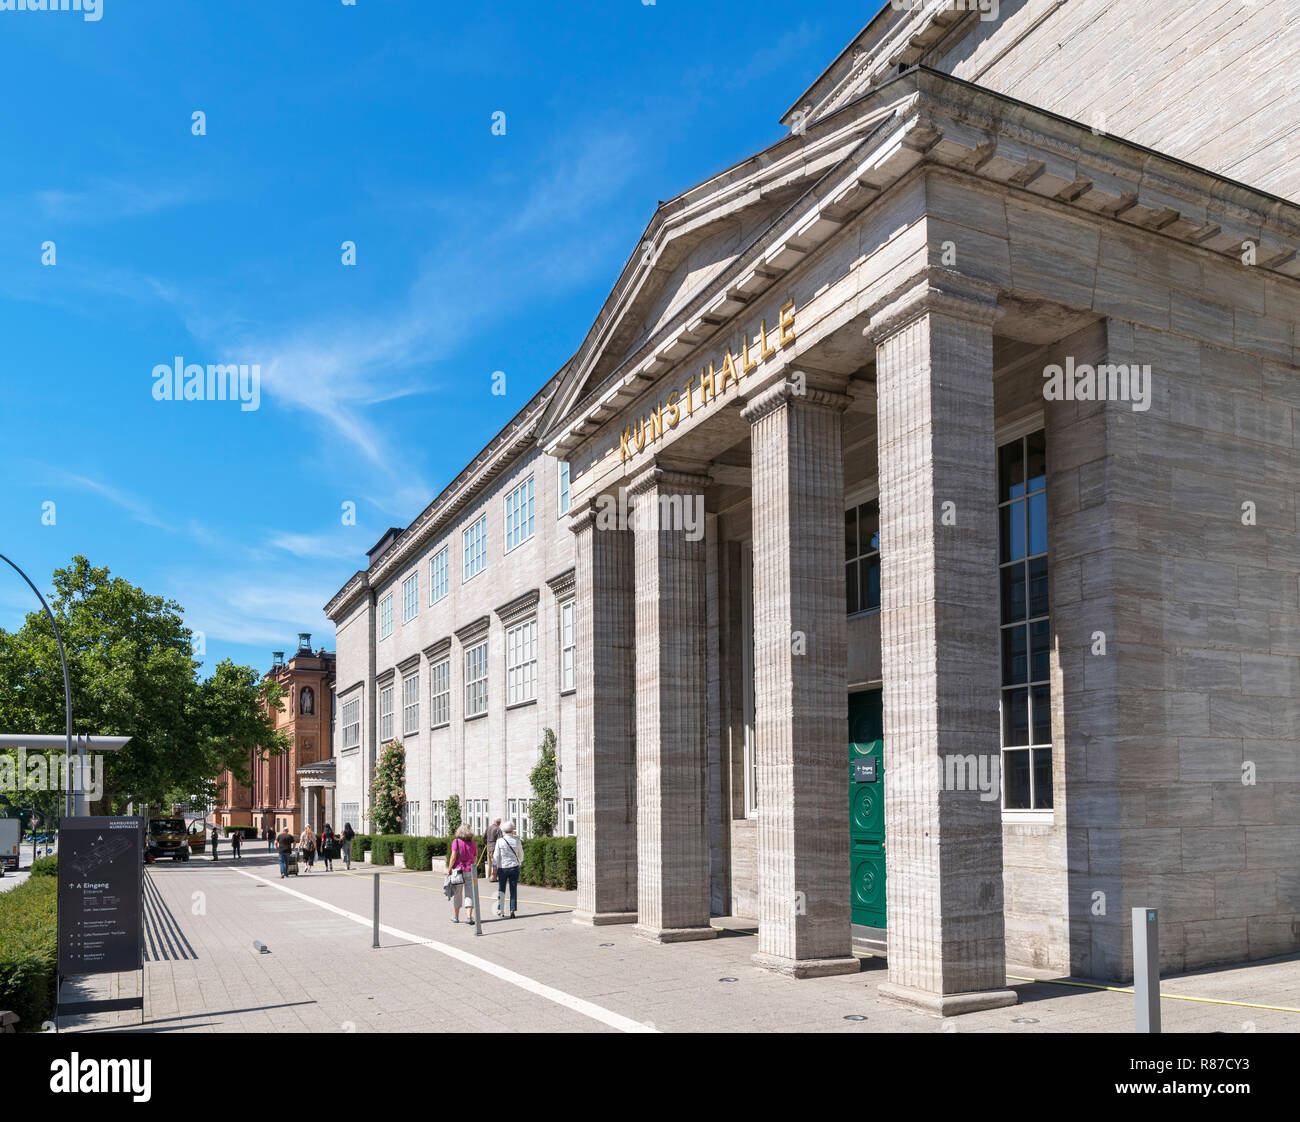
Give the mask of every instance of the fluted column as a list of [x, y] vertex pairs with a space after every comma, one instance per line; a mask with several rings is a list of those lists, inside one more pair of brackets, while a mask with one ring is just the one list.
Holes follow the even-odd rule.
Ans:
[[751, 426], [753, 540], [754, 676], [758, 835], [759, 948], [753, 959], [758, 965], [802, 978], [857, 971], [861, 964], [852, 954], [849, 887], [849, 813], [846, 777], [848, 734], [843, 546], [844, 508], [842, 413], [850, 401], [837, 384], [819, 388], [802, 374], [764, 390], [743, 411]]
[[707, 806], [706, 679], [705, 656], [706, 614], [706, 554], [702, 495], [708, 480], [702, 476], [668, 469], [658, 462], [636, 478], [629, 489], [634, 509], [635, 562], [638, 857], [638, 934], [663, 943], [716, 936], [710, 924], [710, 873], [706, 818]]
[[888, 956], [889, 979], [880, 994], [942, 1015], [1016, 1003], [1016, 994], [1006, 988], [1000, 800], [983, 798], [980, 790], [945, 790], [943, 765], [955, 755], [1000, 765], [997, 510], [992, 325], [997, 315], [996, 292], [958, 277], [927, 277], [877, 314], [867, 332], [877, 345], [881, 585], [881, 650], [883, 678]]
[[576, 741], [577, 803], [578, 901], [574, 922], [599, 925], [636, 922], [637, 851], [634, 674], [633, 542], [631, 533], [604, 516], [595, 500], [571, 516], [569, 525], [575, 534], [575, 595], [577, 635], [577, 737]]

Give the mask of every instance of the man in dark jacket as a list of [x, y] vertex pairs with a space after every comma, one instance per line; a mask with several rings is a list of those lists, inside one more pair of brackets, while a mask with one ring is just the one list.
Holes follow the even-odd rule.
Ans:
[[289, 859], [295, 844], [293, 835], [286, 829], [282, 829], [275, 839], [275, 845], [279, 860], [280, 874], [282, 878], [287, 877]]
[[220, 832], [219, 827], [214, 825], [211, 836], [212, 848], [212, 861], [218, 860], [218, 846], [220, 838]]

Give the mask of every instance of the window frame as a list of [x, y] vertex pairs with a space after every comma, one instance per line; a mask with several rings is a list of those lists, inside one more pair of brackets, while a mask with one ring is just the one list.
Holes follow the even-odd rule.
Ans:
[[571, 469], [568, 461], [559, 461], [557, 475], [557, 516], [563, 516], [568, 513], [571, 507]]
[[560, 695], [576, 692], [576, 659], [577, 639], [576, 598], [570, 598], [560, 603]]
[[[486, 637], [464, 649], [464, 720], [479, 718], [487, 714], [490, 706], [490, 690], [489, 639]], [[470, 672], [480, 670], [482, 674], [472, 677]]]
[[485, 511], [472, 523], [462, 530], [463, 562], [463, 571], [462, 584], [467, 583], [487, 568], [487, 515]]
[[[504, 534], [505, 544], [504, 553], [508, 554], [525, 544], [535, 536], [535, 477], [532, 473], [504, 496]], [[527, 490], [526, 498], [522, 493]]]
[[403, 579], [401, 587], [403, 595], [403, 612], [402, 621], [404, 625], [417, 618], [419, 611], [419, 570], [416, 569]]
[[419, 681], [420, 677], [418, 670], [402, 677], [402, 737], [417, 735], [419, 731]]
[[451, 721], [451, 701], [450, 654], [430, 663], [430, 698], [429, 702], [430, 720], [430, 728], [440, 728], [449, 725]]
[[432, 555], [430, 559], [430, 606], [434, 605], [449, 596], [449, 546], [444, 544], [442, 548]]
[[514, 707], [537, 701], [538, 672], [538, 621], [535, 615], [520, 621], [506, 629], [505, 637], [506, 651], [506, 707]]
[[394, 627], [394, 594], [390, 591], [380, 600], [378, 608], [379, 624], [379, 639], [386, 639], [392, 635]]
[[385, 745], [393, 740], [394, 714], [393, 706], [394, 696], [394, 683], [390, 680], [387, 684], [380, 686], [379, 693], [380, 733], [379, 737], [380, 745]]

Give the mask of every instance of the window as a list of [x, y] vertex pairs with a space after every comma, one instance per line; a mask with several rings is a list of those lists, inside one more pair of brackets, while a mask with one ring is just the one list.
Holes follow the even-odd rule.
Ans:
[[570, 510], [570, 467], [568, 462], [559, 462], [559, 500], [558, 504], [559, 514], [563, 515]]
[[463, 532], [463, 552], [464, 570], [463, 581], [467, 581], [484, 569], [486, 562], [486, 516], [485, 514]]
[[419, 673], [403, 678], [402, 686], [403, 722], [402, 721], [403, 736], [417, 733], [419, 726]]
[[488, 644], [486, 640], [465, 650], [465, 702], [464, 713], [466, 718], [486, 713], [488, 708]]
[[879, 503], [873, 499], [846, 512], [846, 586], [847, 614], [851, 615], [880, 608]]
[[380, 695], [380, 744], [387, 744], [393, 738], [393, 686], [389, 684], [381, 688]]
[[301, 692], [300, 697], [300, 713], [303, 715], [310, 715], [314, 714], [314, 693], [311, 687], [304, 687]]
[[403, 581], [402, 589], [403, 595], [403, 622], [408, 623], [418, 615], [418, 571], [413, 573]]
[[360, 804], [357, 802], [345, 802], [340, 805], [340, 816], [344, 825], [353, 825], [354, 831], [360, 823]]
[[530, 837], [529, 806], [529, 799], [508, 799], [508, 818], [514, 822], [516, 835], [522, 839]]
[[393, 630], [393, 597], [391, 593], [380, 600], [379, 611], [379, 626], [381, 639], [389, 637]]
[[431, 828], [434, 837], [446, 837], [448, 833], [446, 803], [445, 799], [431, 802]]
[[534, 532], [534, 480], [532, 475], [507, 495], [505, 501], [505, 551], [508, 552], [532, 537]]
[[998, 452], [999, 500], [1001, 643], [1001, 698], [1003, 802], [1005, 810], [1048, 809], [1053, 807], [1050, 675], [1050, 609], [1048, 577], [1045, 432], [1040, 431], [1002, 446]]
[[445, 658], [430, 666], [430, 717], [431, 727], [438, 727], [450, 723], [450, 658]]
[[448, 595], [449, 588], [449, 549], [445, 547], [432, 558], [430, 565], [430, 603], [435, 604]]
[[404, 804], [402, 819], [402, 832], [407, 835], [417, 835], [421, 834], [420, 821], [420, 801], [408, 802]]
[[563, 800], [563, 827], [565, 832], [565, 836], [572, 837], [576, 837], [576, 815], [575, 800], [572, 798], [567, 798]]
[[534, 700], [536, 696], [537, 661], [537, 621], [535, 617], [508, 630], [506, 634], [507, 656], [507, 704], [512, 705]]
[[345, 702], [343, 706], [342, 727], [342, 746], [343, 750], [359, 747], [360, 741], [360, 699], [353, 699]]
[[576, 604], [572, 599], [561, 605], [560, 613], [561, 627], [561, 643], [560, 688], [562, 693], [576, 689]]
[[485, 833], [488, 823], [488, 801], [484, 799], [472, 799], [466, 801], [466, 812], [464, 820], [475, 834], [481, 835]]

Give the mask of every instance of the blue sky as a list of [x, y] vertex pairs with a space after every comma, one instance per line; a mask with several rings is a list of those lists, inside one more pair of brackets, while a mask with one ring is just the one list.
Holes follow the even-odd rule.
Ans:
[[[782, 137], [778, 118], [880, 6], [829, 2], [801, 10], [770, 0], [619, 0], [458, 5], [407, 0], [104, 1], [103, 19], [88, 23], [78, 13], [0, 12], [0, 66], [10, 98], [0, 121], [0, 263], [0, 546], [41, 585], [76, 553], [184, 606], [187, 623], [206, 637], [205, 674], [225, 656], [266, 669], [272, 649], [291, 649], [300, 630], [333, 647], [333, 629], [321, 610], [387, 526], [407, 524], [576, 349], [660, 199], [666, 199]], [[178, 356], [195, 363], [260, 363], [260, 408], [243, 412], [235, 402], [156, 402], [152, 370]], [[0, 627], [15, 628], [34, 604], [13, 573], [0, 579]], [[356, 267], [340, 262], [345, 240], [357, 243]], [[356, 503], [356, 526], [342, 525], [342, 503]], [[489, 392], [496, 370], [506, 372], [506, 395]], [[192, 135], [193, 112], [206, 113], [206, 136]], [[506, 135], [491, 134], [494, 112], [506, 113]], [[55, 243], [56, 265], [41, 264], [43, 243]], [[54, 525], [42, 524], [45, 502], [54, 502]]]

